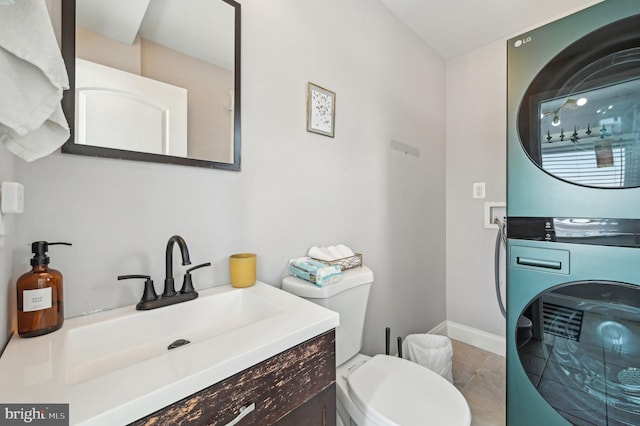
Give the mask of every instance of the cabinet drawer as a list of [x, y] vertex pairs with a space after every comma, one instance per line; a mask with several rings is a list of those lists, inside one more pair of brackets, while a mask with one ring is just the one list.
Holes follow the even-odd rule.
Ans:
[[335, 334], [333, 330], [294, 347], [207, 388], [131, 424], [134, 425], [226, 425], [239, 415], [241, 407], [255, 404], [255, 409], [246, 415], [238, 424], [244, 426], [273, 424], [304, 403], [335, 383]]
[[336, 426], [336, 385], [333, 384], [326, 388], [320, 393], [303, 404], [279, 420], [275, 426]]

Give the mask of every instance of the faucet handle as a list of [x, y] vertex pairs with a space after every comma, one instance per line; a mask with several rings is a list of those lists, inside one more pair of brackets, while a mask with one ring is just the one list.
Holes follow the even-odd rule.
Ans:
[[131, 279], [145, 279], [143, 295], [138, 305], [153, 301], [158, 299], [155, 289], [153, 281], [150, 276], [146, 275], [122, 275], [117, 277], [118, 280]]
[[191, 276], [191, 272], [197, 269], [204, 267], [211, 266], [211, 261], [206, 263], [200, 264], [192, 267], [186, 270], [184, 277], [183, 285], [180, 291], [181, 294], [192, 293], [197, 293], [193, 285]]

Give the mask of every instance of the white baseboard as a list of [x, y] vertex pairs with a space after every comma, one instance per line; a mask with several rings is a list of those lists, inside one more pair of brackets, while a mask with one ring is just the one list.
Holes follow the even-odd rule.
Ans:
[[450, 321], [444, 321], [428, 332], [432, 334], [445, 335], [449, 337], [494, 353], [501, 356], [505, 356], [506, 352], [506, 341], [504, 337], [471, 327]]
[[429, 334], [435, 334], [439, 335], [448, 336], [447, 329], [447, 322], [446, 320], [439, 324], [435, 327], [428, 331]]

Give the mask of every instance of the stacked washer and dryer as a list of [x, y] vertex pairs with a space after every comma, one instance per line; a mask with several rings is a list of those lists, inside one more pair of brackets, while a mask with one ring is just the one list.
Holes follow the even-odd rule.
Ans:
[[[632, 0], [608, 0], [508, 41], [508, 50], [507, 311], [507, 417], [509, 425], [640, 425], [640, 2]], [[523, 315], [532, 320], [532, 340], [517, 339], [517, 320]]]

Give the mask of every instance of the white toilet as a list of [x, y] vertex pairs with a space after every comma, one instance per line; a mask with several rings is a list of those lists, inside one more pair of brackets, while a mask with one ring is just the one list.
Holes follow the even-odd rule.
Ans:
[[373, 273], [368, 267], [362, 267], [345, 271], [340, 282], [323, 287], [318, 287], [310, 283], [292, 276], [283, 279], [282, 289], [340, 313], [340, 324], [336, 329], [337, 424], [346, 426], [357, 425], [396, 425], [407, 426], [428, 424], [454, 426], [468, 426], [471, 422], [471, 415], [467, 402], [459, 391], [446, 379], [422, 366], [397, 357], [382, 355], [370, 357], [360, 353], [366, 309]]

